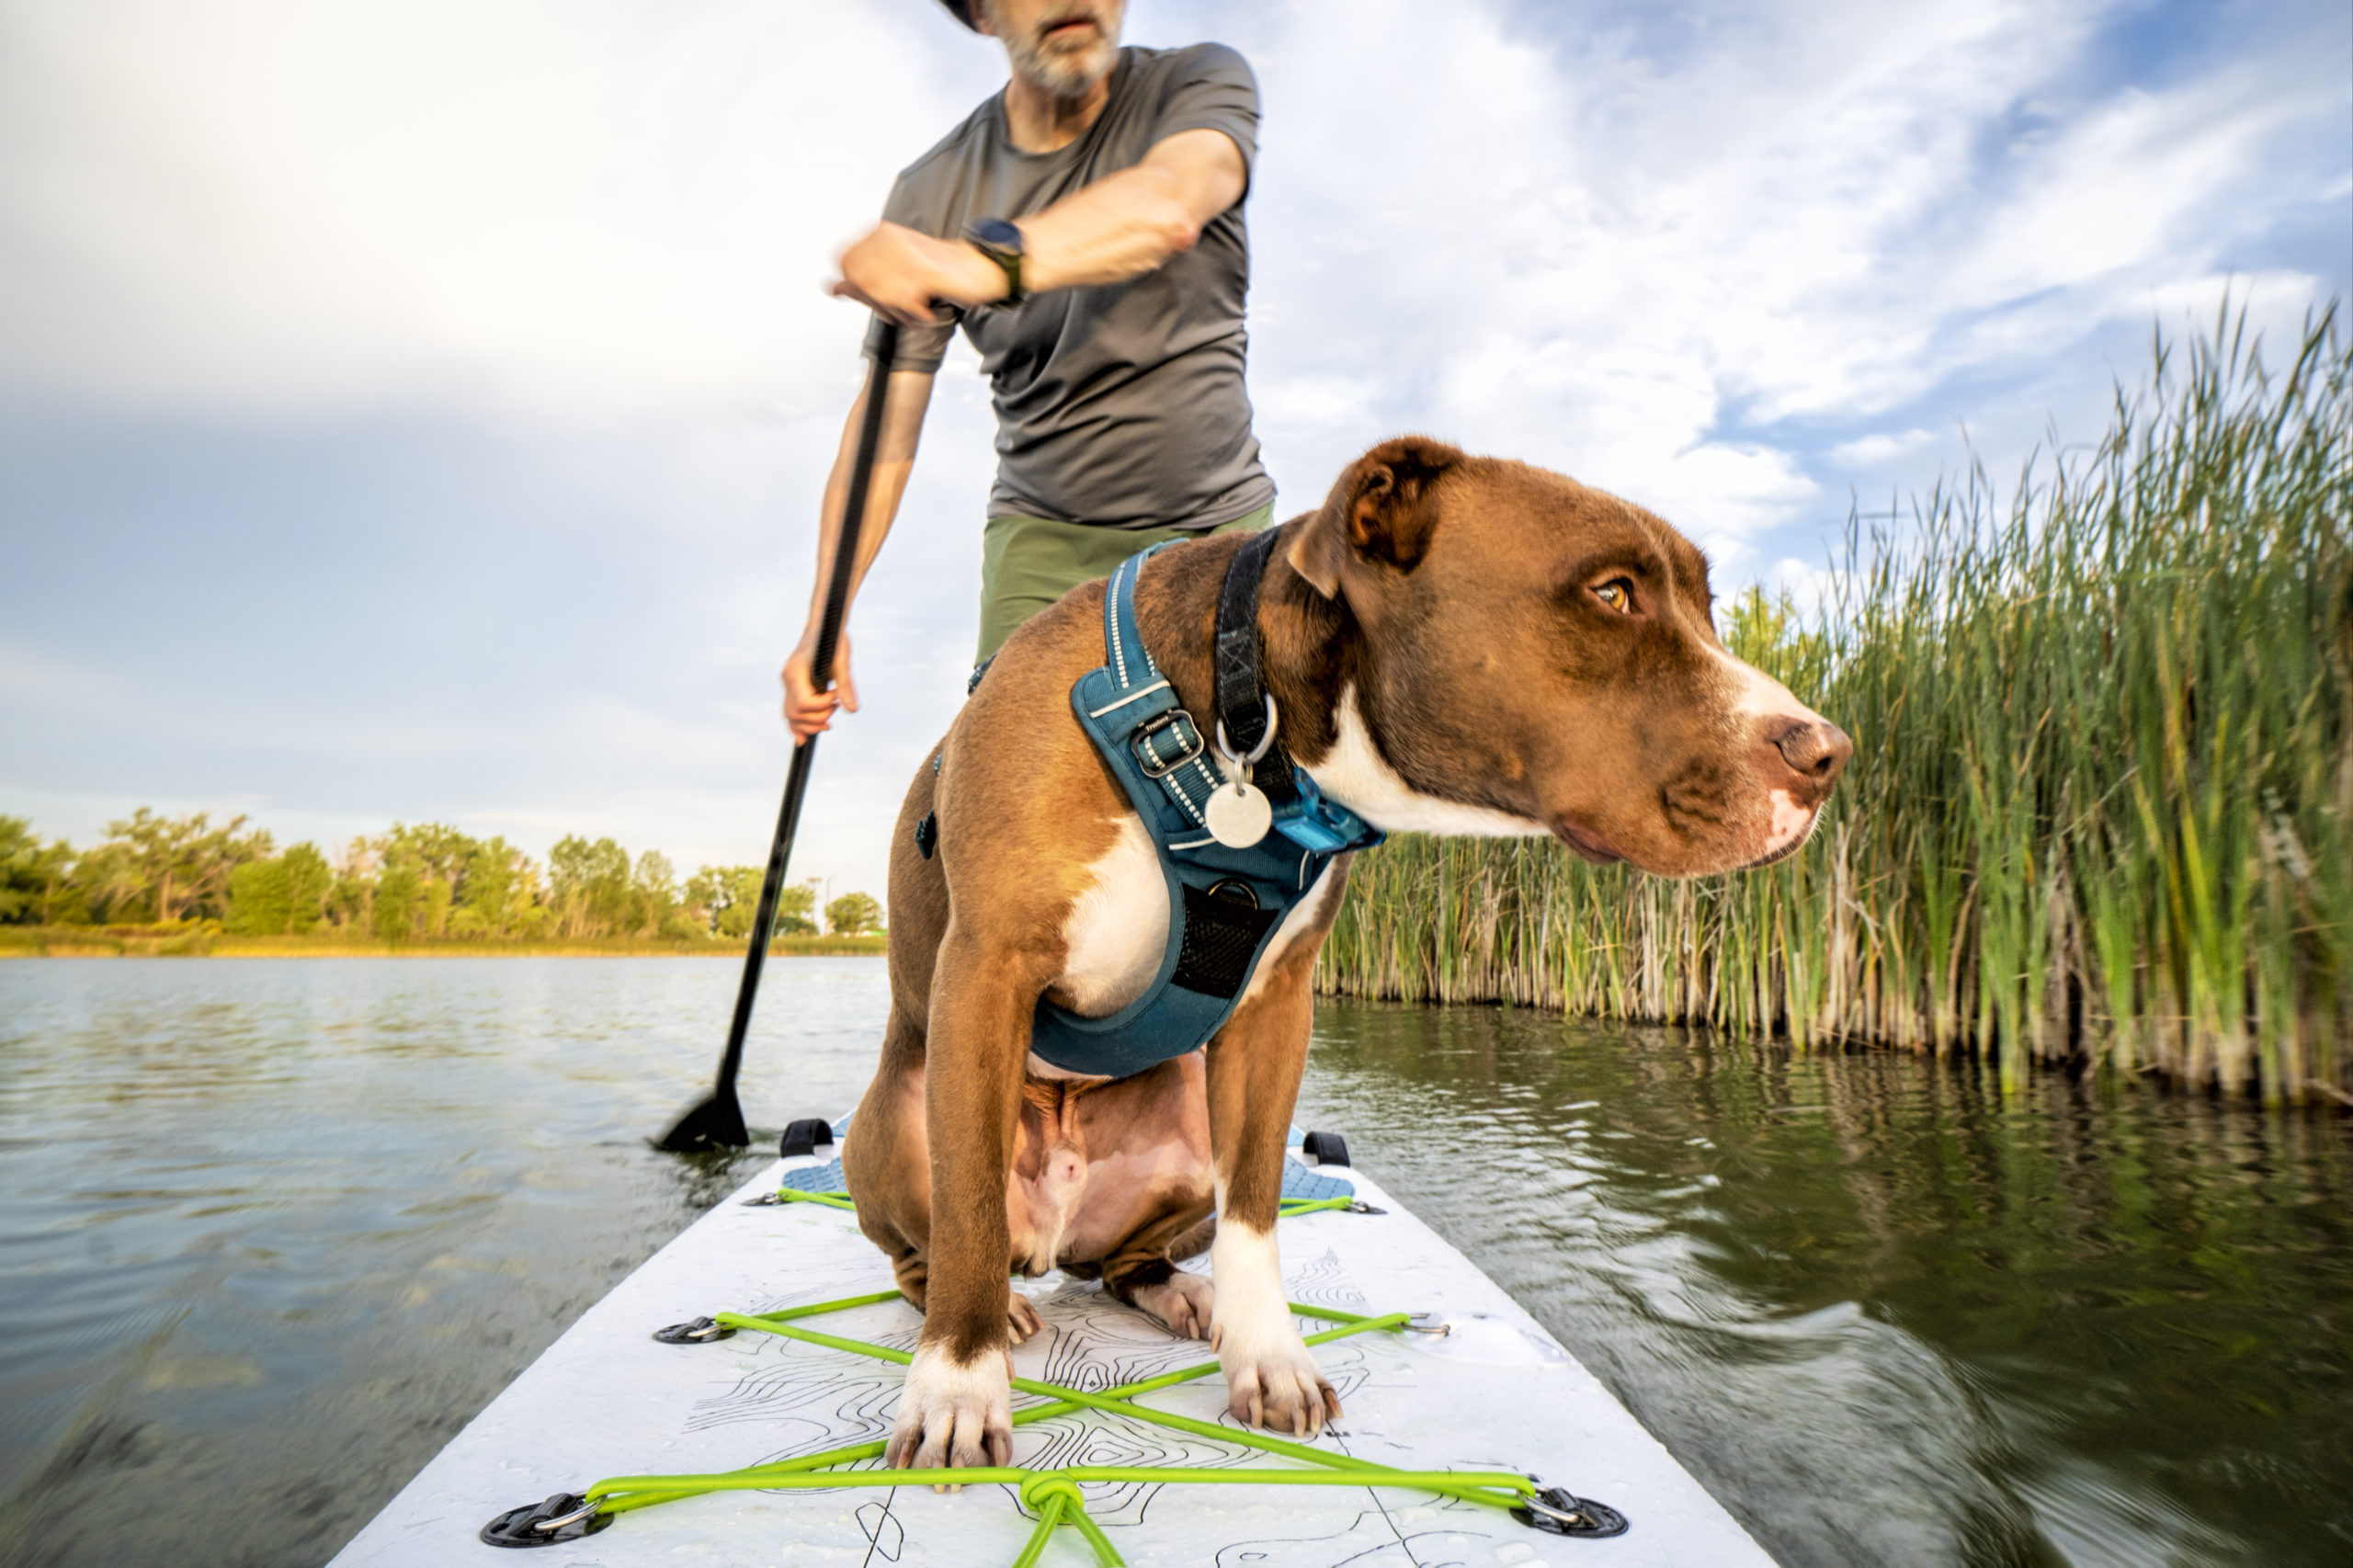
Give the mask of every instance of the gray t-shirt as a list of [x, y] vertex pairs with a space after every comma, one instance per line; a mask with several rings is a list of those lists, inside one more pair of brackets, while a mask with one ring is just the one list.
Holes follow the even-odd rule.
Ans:
[[[1117, 528], [1215, 527], [1272, 502], [1274, 487], [1261, 466], [1245, 383], [1247, 239], [1240, 202], [1205, 225], [1196, 244], [1153, 271], [1122, 283], [1063, 289], [965, 313], [961, 324], [994, 386], [999, 465], [987, 512]], [[1025, 153], [1010, 142], [1000, 92], [898, 177], [885, 209], [885, 219], [941, 238], [958, 237], [971, 220], [1025, 217], [1107, 176], [1139, 164], [1155, 142], [1188, 129], [1216, 129], [1234, 142], [1248, 169], [1255, 161], [1257, 107], [1253, 74], [1236, 51], [1212, 42], [1178, 50], [1121, 49], [1100, 118], [1071, 145], [1048, 153]], [[956, 324], [903, 329], [895, 367], [936, 369]], [[867, 341], [870, 356], [878, 350], [879, 321]]]

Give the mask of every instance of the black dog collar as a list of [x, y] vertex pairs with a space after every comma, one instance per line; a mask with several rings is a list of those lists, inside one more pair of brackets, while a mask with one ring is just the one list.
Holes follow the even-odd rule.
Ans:
[[[1253, 535], [1233, 555], [1222, 583], [1217, 606], [1213, 651], [1215, 711], [1227, 743], [1237, 755], [1248, 756], [1267, 738], [1269, 703], [1259, 676], [1262, 653], [1256, 614], [1263, 578], [1281, 530], [1274, 527]], [[1278, 740], [1255, 765], [1252, 780], [1277, 811], [1299, 797], [1288, 750]]]

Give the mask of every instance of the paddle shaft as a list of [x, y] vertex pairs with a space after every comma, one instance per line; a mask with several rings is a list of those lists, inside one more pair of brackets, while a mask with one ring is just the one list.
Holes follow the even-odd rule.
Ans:
[[[870, 369], [860, 426], [811, 666], [812, 687], [822, 691], [828, 686], [856, 569], [857, 554], [882, 428], [887, 385], [898, 339], [898, 325], [885, 319]], [[713, 1101], [737, 1107], [736, 1084], [744, 1046], [771, 936], [778, 901], [784, 882], [818, 737], [812, 733], [795, 747], [764, 879], [730, 1028], [713, 1092]]]

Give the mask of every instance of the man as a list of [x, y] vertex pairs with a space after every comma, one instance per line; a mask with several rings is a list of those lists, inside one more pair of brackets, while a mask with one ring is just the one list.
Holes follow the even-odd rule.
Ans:
[[[1247, 244], [1241, 210], [1256, 148], [1256, 83], [1240, 55], [1217, 44], [1165, 51], [1117, 46], [1125, 0], [943, 0], [960, 21], [1003, 42], [1012, 69], [1007, 85], [896, 179], [881, 224], [842, 256], [835, 294], [862, 301], [902, 326], [854, 582], [862, 579], [892, 521], [912, 465], [934, 375], [958, 320], [981, 355], [997, 413], [999, 470], [986, 510], [979, 658], [986, 658], [1023, 620], [1080, 582], [1108, 574], [1126, 555], [1165, 539], [1264, 527], [1272, 516], [1273, 486], [1259, 462], [1244, 382]], [[835, 659], [833, 689], [816, 690], [809, 669], [865, 399], [851, 407], [824, 499], [816, 583], [807, 628], [783, 670], [785, 716], [800, 739], [827, 729], [835, 708], [858, 708], [846, 633]]]

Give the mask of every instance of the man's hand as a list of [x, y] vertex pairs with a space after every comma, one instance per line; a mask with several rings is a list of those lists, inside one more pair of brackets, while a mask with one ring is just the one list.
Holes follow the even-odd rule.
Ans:
[[884, 415], [849, 590], [842, 608], [845, 622], [835, 646], [830, 690], [818, 690], [812, 674], [814, 652], [831, 584], [858, 438], [863, 427], [867, 394], [863, 390], [848, 410], [822, 502], [812, 593], [803, 634], [779, 673], [784, 690], [783, 715], [800, 743], [827, 729], [836, 710], [856, 711], [859, 706], [850, 671], [850, 645], [847, 619], [859, 584], [891, 528], [914, 461], [934, 378], [929, 370], [898, 369], [888, 376]]
[[847, 628], [838, 635], [833, 663], [833, 689], [821, 691], [816, 688], [812, 671], [816, 629], [813, 626], [784, 664], [780, 677], [784, 689], [783, 714], [799, 744], [830, 728], [830, 721], [837, 708], [853, 713], [858, 710], [850, 667], [850, 645]]
[[842, 276], [829, 287], [833, 296], [857, 300], [904, 326], [934, 323], [936, 303], [968, 309], [1001, 301], [1008, 290], [1004, 271], [976, 248], [963, 242], [936, 239], [913, 229], [885, 222], [847, 250], [838, 260]]

